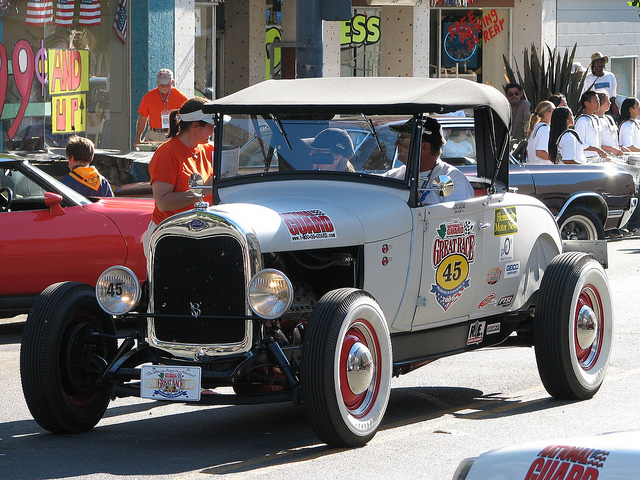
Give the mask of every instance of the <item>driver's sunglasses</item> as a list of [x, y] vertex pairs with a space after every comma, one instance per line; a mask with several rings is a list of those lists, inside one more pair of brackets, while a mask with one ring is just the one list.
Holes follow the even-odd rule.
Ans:
[[520, 95], [520, 92], [518, 91], [514, 92], [508, 92], [507, 94], [509, 97], [518, 96]]

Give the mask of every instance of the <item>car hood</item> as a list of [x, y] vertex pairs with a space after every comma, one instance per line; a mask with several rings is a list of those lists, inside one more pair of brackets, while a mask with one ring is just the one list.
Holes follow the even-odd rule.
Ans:
[[140, 242], [142, 235], [146, 230], [149, 224], [154, 207], [154, 201], [150, 199], [110, 198], [102, 198], [95, 202], [84, 206], [87, 210], [107, 216], [114, 222], [122, 234], [129, 243], [136, 243]]
[[638, 463], [640, 459], [640, 431], [636, 430], [584, 437], [535, 442], [523, 445], [504, 448], [485, 453], [476, 458], [466, 477], [457, 477], [469, 480], [484, 480], [510, 478], [549, 478], [554, 474], [553, 478], [589, 478], [625, 480], [637, 479], [638, 473]]
[[220, 214], [236, 223], [247, 232], [253, 232], [258, 239], [263, 252], [270, 252], [317, 248], [328, 248], [369, 243], [395, 237], [412, 230], [412, 217], [407, 202], [408, 192], [404, 190], [343, 182], [270, 182], [266, 184], [254, 184], [223, 192], [221, 204], [209, 208], [210, 212]]

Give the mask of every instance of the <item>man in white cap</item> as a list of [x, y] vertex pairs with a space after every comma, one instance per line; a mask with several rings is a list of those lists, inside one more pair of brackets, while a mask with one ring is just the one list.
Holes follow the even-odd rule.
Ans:
[[587, 75], [584, 82], [582, 93], [588, 90], [599, 92], [604, 92], [608, 94], [611, 102], [611, 109], [610, 113], [617, 119], [619, 112], [615, 100], [617, 93], [617, 83], [615, 75], [611, 72], [604, 69], [605, 64], [609, 61], [608, 57], [599, 52], [595, 52], [591, 57], [590, 71]]
[[[161, 68], [157, 74], [157, 88], [151, 90], [145, 94], [141, 102], [138, 110], [139, 116], [136, 127], [136, 136], [134, 142], [134, 148], [137, 149], [139, 144], [145, 141], [156, 142], [165, 142], [167, 139], [166, 135], [169, 131], [169, 115], [171, 110], [178, 109], [188, 100], [187, 96], [175, 87], [175, 83], [172, 70], [165, 68]], [[147, 133], [144, 132], [148, 125]]]

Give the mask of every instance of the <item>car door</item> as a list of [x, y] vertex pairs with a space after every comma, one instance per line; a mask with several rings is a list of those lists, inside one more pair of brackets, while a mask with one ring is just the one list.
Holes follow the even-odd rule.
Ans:
[[33, 205], [40, 205], [40, 208], [0, 213], [0, 268], [2, 272], [0, 276], [0, 296], [38, 295], [49, 285], [57, 282], [71, 280], [94, 285], [101, 272], [109, 266], [125, 263], [127, 251], [123, 238], [115, 224], [105, 215], [91, 211], [80, 205], [63, 207], [57, 212], [44, 207], [44, 199], [38, 203], [36, 197], [29, 198]]
[[423, 207], [425, 220], [422, 249], [423, 259], [417, 306], [413, 324], [414, 328], [434, 327], [468, 320], [470, 312], [476, 309], [478, 302], [476, 292], [484, 275], [481, 255], [487, 232], [484, 201], [487, 197], [481, 197], [459, 202], [451, 202]]

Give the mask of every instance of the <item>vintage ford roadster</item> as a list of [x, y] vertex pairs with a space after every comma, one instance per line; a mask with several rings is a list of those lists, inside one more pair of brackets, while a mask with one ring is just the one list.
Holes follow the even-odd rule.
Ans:
[[[311, 426], [322, 441], [335, 446], [362, 446], [374, 436], [385, 414], [394, 378], [442, 357], [495, 345], [534, 346], [541, 380], [552, 397], [581, 400], [592, 397], [602, 384], [609, 359], [613, 326], [612, 307], [606, 274], [606, 243], [562, 241], [553, 215], [538, 199], [510, 192], [508, 150], [510, 105], [496, 88], [459, 79], [389, 78], [318, 78], [264, 82], [205, 105], [216, 118], [213, 205], [198, 203], [194, 209], [164, 220], [151, 237], [146, 282], [121, 265], [106, 270], [95, 286], [72, 282], [51, 285], [38, 299], [25, 325], [20, 359], [23, 390], [32, 415], [45, 430], [68, 433], [88, 431], [100, 421], [111, 399], [127, 396], [206, 404], [238, 404], [288, 401], [306, 408]], [[449, 175], [433, 176], [420, 172], [421, 143], [427, 116], [462, 110], [473, 112], [476, 137], [477, 176], [474, 180], [475, 196], [454, 202], [446, 197], [464, 187]], [[261, 161], [256, 169], [239, 166], [239, 149], [255, 137]], [[406, 126], [401, 138], [381, 138], [376, 131], [382, 117]], [[114, 319], [139, 319], [140, 329], [118, 336]], [[398, 156], [394, 144], [406, 140], [407, 154]], [[196, 178], [193, 191], [204, 191]]]

